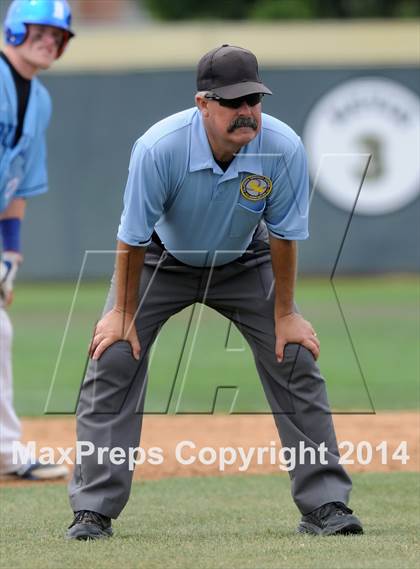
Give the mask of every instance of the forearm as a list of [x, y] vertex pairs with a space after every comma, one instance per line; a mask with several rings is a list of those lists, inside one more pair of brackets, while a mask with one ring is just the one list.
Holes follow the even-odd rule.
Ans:
[[276, 320], [292, 313], [294, 309], [294, 293], [296, 277], [297, 253], [296, 243], [293, 241], [281, 240], [270, 236], [270, 244], [273, 270], [275, 281], [275, 316]]
[[132, 314], [136, 312], [139, 300], [138, 296], [140, 279], [143, 266], [146, 248], [144, 247], [137, 247], [131, 246], [118, 240], [116, 260], [116, 292], [115, 309], [121, 312]]
[[5, 253], [9, 253], [19, 257], [18, 261], [22, 261], [21, 250], [21, 221], [23, 220], [25, 212], [26, 204], [25, 200], [21, 198], [18, 198], [13, 200], [8, 206], [0, 215], [0, 240], [1, 238], [0, 249]]
[[0, 215], [0, 249], [1, 253], [0, 266], [0, 304], [8, 306], [12, 301], [14, 282], [19, 265], [22, 261], [21, 248], [21, 221], [24, 216], [26, 204], [24, 199], [19, 198], [12, 201], [6, 209]]
[[26, 200], [22, 198], [14, 198], [10, 203], [4, 211], [0, 213], [0, 220], [14, 218], [22, 220], [24, 219], [26, 207]]
[[285, 346], [289, 343], [299, 343], [311, 351], [316, 360], [319, 356], [320, 344], [316, 334], [310, 322], [304, 320], [300, 314], [294, 312], [294, 292], [297, 268], [297, 247], [294, 241], [279, 240], [270, 236], [270, 244], [275, 285], [275, 311], [276, 355], [278, 362], [282, 362]]

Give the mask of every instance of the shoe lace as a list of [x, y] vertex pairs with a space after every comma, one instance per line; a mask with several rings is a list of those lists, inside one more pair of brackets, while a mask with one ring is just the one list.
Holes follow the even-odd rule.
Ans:
[[107, 519], [106, 517], [96, 512], [86, 510], [83, 510], [75, 512], [75, 517], [71, 526], [70, 527], [78, 523], [94, 524], [98, 525], [103, 528]]
[[316, 513], [316, 517], [322, 521], [329, 517], [329, 516], [334, 515], [343, 516], [354, 512], [344, 504], [340, 502], [332, 502], [324, 505], [319, 508]]

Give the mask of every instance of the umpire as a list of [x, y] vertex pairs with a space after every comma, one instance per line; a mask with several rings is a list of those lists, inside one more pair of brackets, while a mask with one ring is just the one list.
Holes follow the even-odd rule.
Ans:
[[[162, 325], [175, 313], [200, 301], [231, 320], [248, 341], [283, 444], [297, 450], [300, 442], [317, 449], [322, 442], [328, 450], [324, 460], [298, 462], [291, 476], [293, 498], [302, 515], [298, 532], [322, 535], [362, 533], [362, 525], [347, 506], [352, 483], [341, 465], [324, 382], [316, 363], [321, 345], [312, 326], [298, 313], [293, 301], [296, 272], [296, 241], [308, 238], [308, 178], [305, 154], [300, 138], [289, 126], [261, 111], [262, 96], [273, 94], [259, 79], [257, 58], [247, 50], [225, 44], [204, 55], [198, 64], [196, 106], [171, 116], [152, 126], [133, 146], [118, 238], [116, 268], [103, 317], [95, 329], [86, 376], [83, 382], [77, 412], [77, 440], [88, 441], [97, 447], [121, 447], [127, 452], [139, 444], [147, 377], [148, 353]], [[100, 462], [95, 452], [77, 465], [69, 487], [71, 504], [75, 517], [66, 534], [68, 539], [96, 539], [112, 536], [111, 518], [117, 518], [128, 500], [133, 475], [126, 462], [117, 466], [106, 454]]]

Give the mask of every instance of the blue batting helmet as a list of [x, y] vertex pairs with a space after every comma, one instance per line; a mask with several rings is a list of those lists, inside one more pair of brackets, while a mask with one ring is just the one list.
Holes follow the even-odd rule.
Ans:
[[61, 55], [64, 50], [67, 43], [74, 35], [71, 29], [71, 10], [67, 0], [14, 0], [9, 7], [4, 24], [4, 35], [5, 43], [11, 45], [16, 46], [20, 45], [25, 41], [27, 34], [26, 24], [33, 24], [53, 26], [61, 29], [66, 32], [63, 44], [60, 48], [57, 57]]

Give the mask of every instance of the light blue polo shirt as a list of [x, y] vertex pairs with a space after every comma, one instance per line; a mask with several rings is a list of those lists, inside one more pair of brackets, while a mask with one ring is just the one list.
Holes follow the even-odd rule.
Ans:
[[17, 125], [17, 100], [15, 84], [9, 67], [5, 61], [0, 58], [0, 212], [4, 210], [14, 198], [26, 198], [46, 192], [48, 188], [46, 161], [46, 130], [51, 116], [51, 102], [50, 97], [46, 89], [37, 78], [32, 79], [30, 94], [25, 115], [22, 134], [16, 146], [12, 147]]
[[152, 126], [135, 144], [132, 152], [124, 198], [124, 206], [117, 238], [130, 245], [145, 246], [149, 244], [154, 229], [168, 251], [179, 260], [192, 266], [208, 266], [225, 264], [241, 256], [250, 243], [257, 225], [263, 218], [270, 233], [275, 237], [288, 240], [300, 240], [308, 238], [308, 208], [309, 186], [305, 152], [300, 138], [290, 127], [273, 117], [263, 114], [261, 130], [257, 137], [239, 151], [225, 173], [215, 162], [207, 137], [200, 111], [195, 107], [168, 117]]

